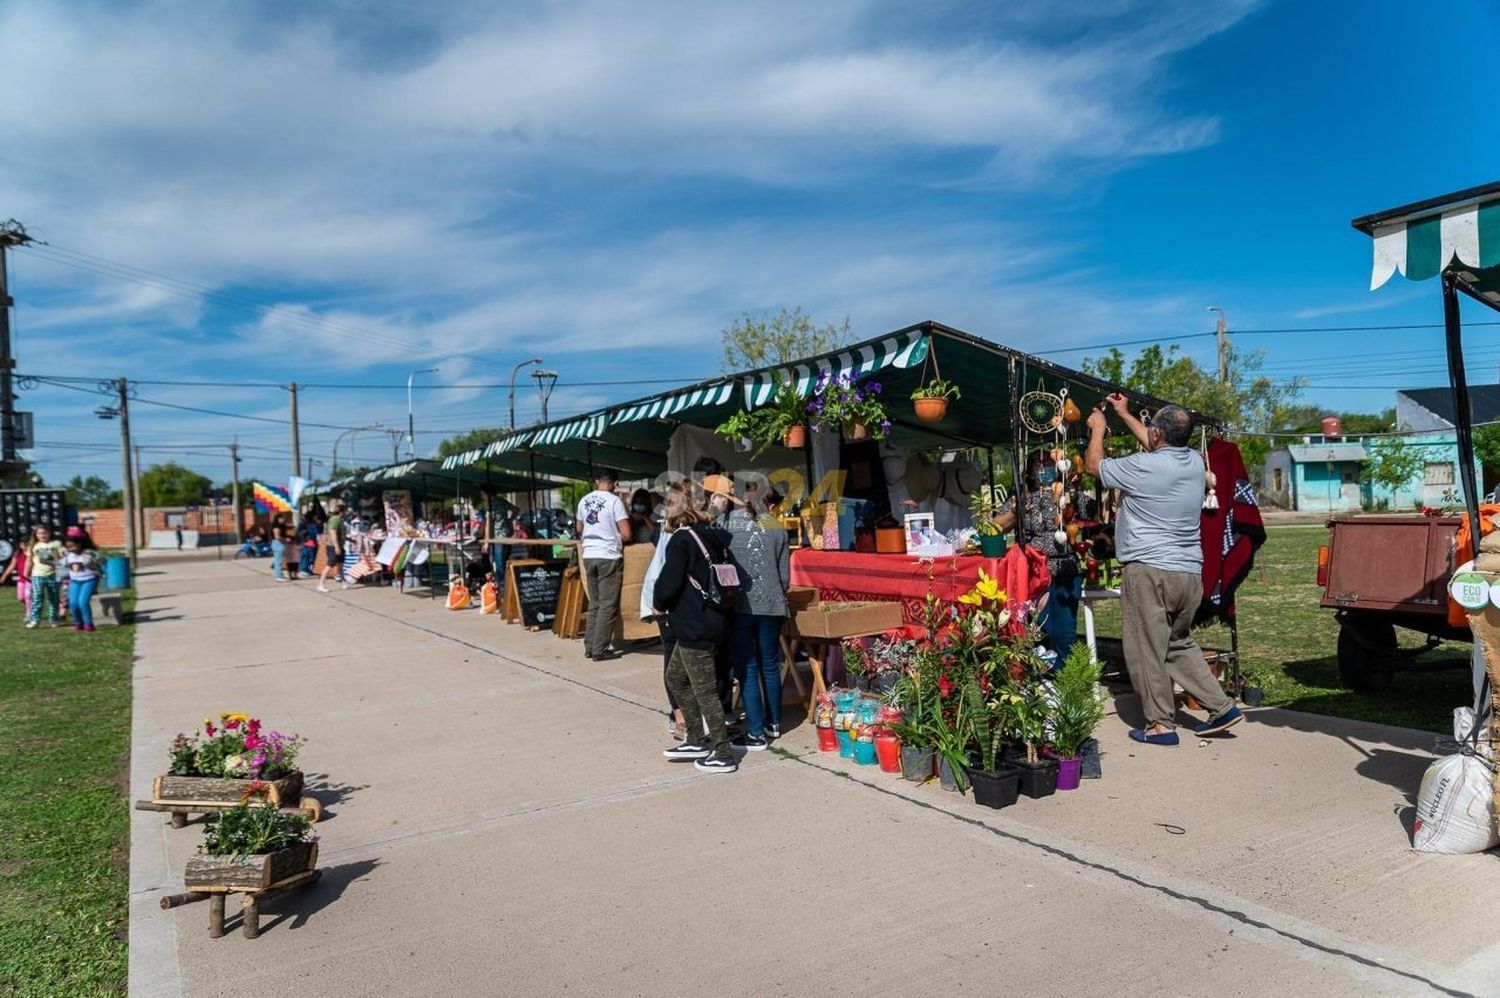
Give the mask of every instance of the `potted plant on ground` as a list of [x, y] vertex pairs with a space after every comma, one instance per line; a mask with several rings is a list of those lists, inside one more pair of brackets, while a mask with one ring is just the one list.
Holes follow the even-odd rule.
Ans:
[[1057, 760], [1041, 758], [1040, 751], [1046, 739], [1046, 726], [1051, 714], [1042, 679], [1044, 667], [1034, 652], [1036, 635], [1029, 625], [1025, 631], [1008, 642], [1002, 660], [1007, 681], [998, 691], [994, 706], [1003, 718], [1007, 736], [1024, 746], [1024, 755], [1015, 762], [1020, 768], [1021, 792], [1033, 799], [1050, 795], [1056, 790], [1058, 767]]
[[768, 404], [757, 409], [737, 411], [717, 427], [715, 432], [736, 442], [737, 448], [746, 440], [751, 441], [754, 456], [758, 456], [771, 446], [778, 443], [790, 449], [801, 449], [806, 444], [807, 400], [797, 390], [794, 382], [778, 376], [775, 392]]
[[996, 580], [980, 569], [975, 587], [958, 597], [958, 603], [966, 609], [957, 626], [958, 639], [955, 643], [965, 661], [965, 668], [959, 671], [961, 686], [959, 693], [967, 704], [972, 746], [975, 753], [967, 772], [977, 803], [994, 808], [1006, 807], [1015, 802], [1019, 784], [1019, 771], [999, 759], [1004, 730], [1003, 716], [994, 700], [997, 684], [1005, 680], [1001, 675], [1012, 617], [1007, 594]]
[[950, 401], [961, 398], [961, 392], [957, 385], [940, 377], [936, 377], [912, 391], [911, 397], [917, 418], [928, 423], [940, 421], [946, 414]]
[[266, 792], [267, 784], [257, 780], [245, 791], [245, 801], [209, 817], [199, 855], [188, 861], [184, 881], [189, 890], [220, 889], [263, 889], [314, 868], [316, 863], [317, 844], [306, 816], [273, 808], [250, 806], [251, 799]]
[[936, 655], [929, 647], [917, 650], [904, 674], [899, 677], [887, 699], [889, 704], [901, 710], [903, 720], [889, 725], [889, 729], [901, 740], [901, 767], [904, 778], [913, 782], [923, 782], [933, 776], [936, 739], [934, 716], [940, 709], [937, 685]]
[[1063, 665], [1058, 669], [1053, 682], [1055, 703], [1052, 720], [1052, 741], [1059, 757], [1058, 790], [1076, 790], [1080, 781], [1080, 753], [1105, 715], [1106, 705], [1098, 686], [1103, 666], [1101, 662], [1095, 661], [1085, 642], [1075, 643]]
[[870, 381], [860, 384], [851, 374], [841, 373], [836, 375], [826, 372], [819, 376], [807, 405], [809, 424], [815, 431], [821, 432], [826, 429], [841, 429], [847, 440], [862, 440], [872, 436], [882, 440], [889, 436], [891, 425], [884, 406], [880, 399], [883, 389], [878, 382]]
[[984, 556], [997, 558], [1004, 556], [1006, 549], [1006, 539], [1001, 528], [995, 521], [997, 516], [1006, 511], [1006, 503], [998, 487], [987, 484], [973, 492], [970, 498], [971, 519], [978, 538], [981, 551]]
[[266, 793], [257, 798], [274, 807], [297, 805], [303, 786], [303, 775], [296, 767], [297, 754], [306, 740], [299, 736], [264, 730], [261, 720], [239, 712], [221, 712], [216, 726], [212, 718], [204, 718], [202, 731], [192, 735], [178, 734], [171, 745], [169, 772], [154, 779], [153, 801], [159, 804], [177, 802], [228, 806], [243, 799], [247, 785], [253, 780], [266, 784]]

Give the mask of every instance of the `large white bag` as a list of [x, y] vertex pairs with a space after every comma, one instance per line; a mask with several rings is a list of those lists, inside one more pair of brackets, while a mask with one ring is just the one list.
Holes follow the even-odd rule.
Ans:
[[[1493, 805], [1494, 775], [1485, 758], [1462, 754], [1443, 757], [1430, 765], [1421, 781], [1412, 844], [1415, 850], [1447, 854], [1465, 854], [1481, 852], [1500, 845], [1500, 833]], [[1455, 712], [1455, 736], [1461, 745], [1471, 733], [1474, 719], [1472, 711], [1463, 708]]]

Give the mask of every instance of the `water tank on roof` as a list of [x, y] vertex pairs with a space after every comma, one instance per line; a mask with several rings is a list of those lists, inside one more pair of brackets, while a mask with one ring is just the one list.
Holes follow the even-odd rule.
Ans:
[[1321, 432], [1323, 436], [1341, 436], [1342, 434], [1340, 417], [1334, 416], [1326, 416], [1321, 421]]

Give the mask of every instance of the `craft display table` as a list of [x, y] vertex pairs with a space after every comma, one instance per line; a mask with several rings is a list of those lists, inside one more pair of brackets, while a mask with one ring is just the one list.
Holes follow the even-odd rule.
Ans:
[[1093, 661], [1098, 662], [1097, 645], [1094, 612], [1094, 604], [1107, 601], [1120, 599], [1120, 588], [1085, 587], [1082, 591], [1079, 603], [1079, 611], [1083, 619], [1085, 640]]
[[870, 554], [848, 551], [830, 551], [802, 548], [791, 552], [791, 581], [794, 586], [805, 586], [817, 589], [821, 599], [829, 601], [858, 601], [901, 602], [905, 623], [920, 624], [922, 610], [929, 591], [941, 601], [952, 602], [975, 586], [980, 568], [994, 578], [1001, 578], [1001, 559], [966, 554], [929, 558], [892, 554]]

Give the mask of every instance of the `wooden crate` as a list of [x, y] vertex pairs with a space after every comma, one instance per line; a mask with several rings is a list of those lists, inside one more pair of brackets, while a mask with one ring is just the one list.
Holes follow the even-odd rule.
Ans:
[[192, 890], [262, 890], [315, 868], [319, 844], [307, 841], [269, 854], [237, 857], [229, 856], [195, 856], [187, 862], [184, 878], [184, 885]]
[[[153, 803], [160, 805], [181, 805], [191, 808], [195, 805], [230, 806], [240, 803], [253, 780], [246, 779], [231, 779], [164, 774], [156, 777], [153, 786]], [[304, 777], [301, 771], [294, 771], [274, 781], [265, 781], [269, 792], [267, 800], [255, 795], [248, 801], [253, 805], [263, 802], [274, 807], [297, 806], [303, 790]]]

